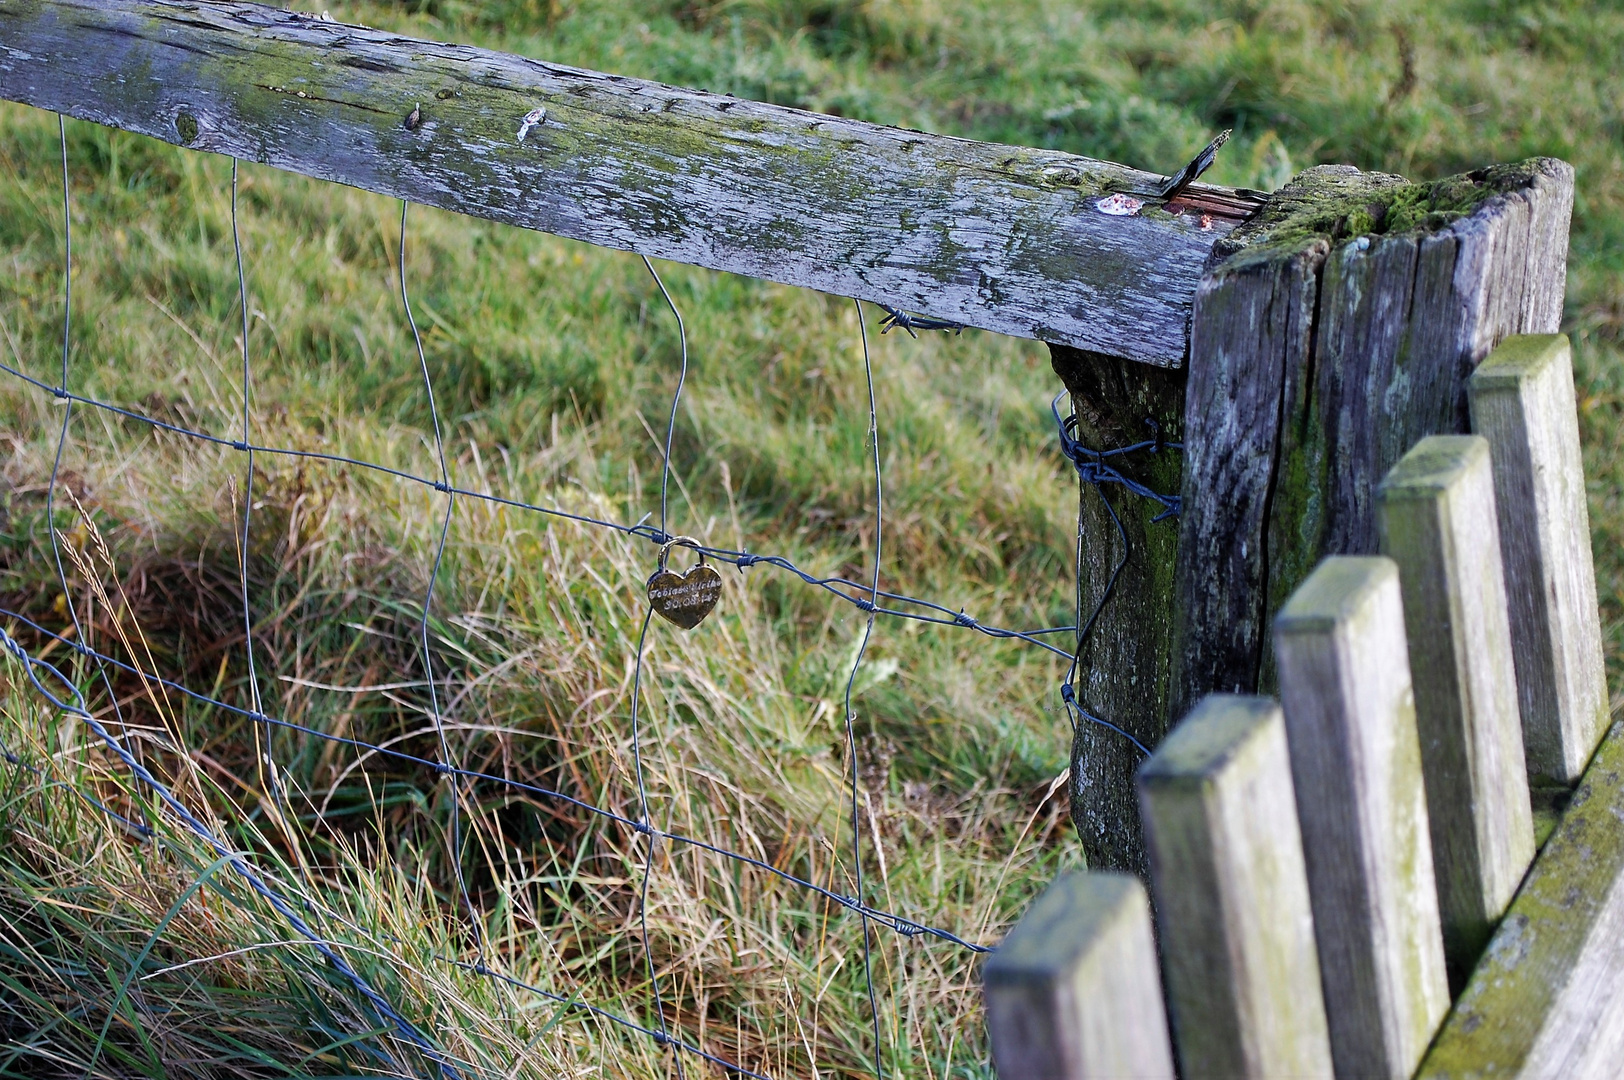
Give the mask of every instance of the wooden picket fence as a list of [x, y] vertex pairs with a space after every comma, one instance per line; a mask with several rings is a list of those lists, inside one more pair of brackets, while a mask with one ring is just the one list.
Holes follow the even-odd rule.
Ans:
[[[1326, 557], [1274, 617], [1279, 699], [1213, 693], [1198, 703], [1138, 771], [1138, 791], [1151, 858], [1150, 896], [1134, 875], [1084, 872], [1056, 881], [985, 965], [986, 1010], [1002, 1080], [1144, 1077], [1204, 1077], [1614, 1077], [1624, 1064], [1624, 724], [1604, 734], [1609, 716], [1568, 340], [1559, 334], [1509, 337], [1478, 368], [1468, 383], [1473, 434], [1424, 437], [1386, 474], [1377, 495], [1381, 555]], [[1558, 823], [1535, 811], [1529, 776], [1545, 803], [1551, 777], [1576, 774], [1590, 763]], [[1550, 834], [1536, 859], [1536, 832]]]

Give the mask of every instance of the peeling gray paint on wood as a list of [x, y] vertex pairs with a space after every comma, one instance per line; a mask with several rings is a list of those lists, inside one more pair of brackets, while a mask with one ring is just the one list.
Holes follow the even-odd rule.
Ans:
[[[577, 69], [464, 46], [432, 43], [249, 4], [138, 0], [43, 0], [0, 6], [0, 97], [186, 145], [418, 202], [625, 250], [892, 305], [979, 328], [1070, 345], [1160, 366], [1183, 364], [1192, 295], [1213, 244], [1259, 203], [1205, 185], [1180, 197], [1212, 212], [1160, 213], [1156, 175], [1068, 154], [941, 137]], [[1099, 202], [1119, 192], [1135, 195], [1154, 213], [1103, 213]]]

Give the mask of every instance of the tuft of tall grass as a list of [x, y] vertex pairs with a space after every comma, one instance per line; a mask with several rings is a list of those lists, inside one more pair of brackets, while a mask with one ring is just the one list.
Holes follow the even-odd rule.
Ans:
[[[123, 568], [104, 539], [122, 524], [118, 500], [102, 495], [75, 528], [61, 530], [89, 645], [125, 658], [150, 676], [115, 676], [118, 728], [191, 805], [215, 808], [215, 826], [267, 860], [290, 887], [340, 911], [327, 930], [373, 958], [363, 965], [453, 1053], [494, 1066], [503, 1061], [485, 1028], [550, 1017], [544, 1067], [584, 1068], [605, 1053], [623, 1075], [668, 1069], [647, 1039], [576, 1019], [433, 958], [471, 959], [475, 937], [457, 928], [446, 843], [450, 790], [429, 770], [305, 735], [279, 738], [287, 805], [276, 807], [255, 771], [257, 727], [157, 686], [150, 674], [173, 673], [246, 706], [245, 670], [224, 584], [229, 538]], [[476, 503], [457, 514], [442, 595], [458, 598], [435, 616], [436, 671], [454, 758], [464, 767], [560, 790], [626, 817], [637, 817], [628, 699], [645, 557], [626, 537]], [[785, 646], [787, 614], [742, 582], [730, 583], [722, 610], [701, 633], [655, 632], [644, 657], [643, 761], [658, 828], [751, 856], [846, 895], [854, 888], [843, 822], [839, 695], [851, 649], [850, 620], [824, 618], [795, 652]], [[434, 516], [417, 488], [346, 485], [314, 493], [299, 473], [263, 482], [253, 586], [260, 609], [255, 646], [271, 713], [307, 728], [432, 758], [434, 737], [412, 631]], [[778, 1075], [861, 1067], [865, 1051], [858, 921], [818, 895], [695, 848], [667, 842], [658, 850], [647, 913], [669, 1017], [706, 1050]], [[492, 966], [526, 982], [654, 1024], [635, 929], [642, 846], [634, 832], [554, 800], [480, 783], [470, 789], [465, 864]], [[1038, 804], [1007, 766], [964, 785], [914, 779], [876, 723], [860, 758], [877, 905], [978, 938], [1007, 923], [1027, 893], [1053, 872], [1064, 809]], [[24, 897], [73, 895], [98, 882], [88, 909], [141, 929], [205, 857], [170, 829], [164, 843], [191, 854], [170, 891], [144, 884], [145, 863], [100, 856], [129, 849], [116, 822], [90, 814], [50, 774], [63, 768], [132, 818], [152, 800], [129, 790], [91, 738], [60, 717], [44, 722], [14, 664], [7, 668], [5, 743], [43, 774], [14, 773], [19, 803], [46, 808], [0, 826], [7, 851], [64, 843], [50, 832], [67, 811], [81, 852], [47, 867], [17, 866]], [[888, 1060], [945, 1068], [954, 1053], [979, 1059], [973, 956], [947, 944], [880, 937], [876, 952]], [[158, 927], [164, 950], [132, 956], [82, 928], [64, 930], [71, 950], [96, 951], [116, 982], [138, 981], [185, 956], [201, 998], [227, 1009], [240, 975], [201, 959], [286, 935], [272, 914], [233, 915], [204, 943], [176, 937], [173, 919]], [[168, 499], [230, 487], [233, 457], [178, 442], [141, 449], [170, 464]], [[897, 660], [881, 658], [858, 683], [860, 713], [883, 714], [880, 689], [902, 678]], [[478, 466], [472, 452], [456, 464], [463, 483], [485, 488], [514, 478]], [[59, 994], [23, 1011], [29, 1039], [57, 1018]], [[111, 1034], [131, 1056], [154, 1038], [138, 1017]], [[565, 506], [599, 515], [615, 510], [602, 497], [565, 495]], [[297, 1029], [299, 1002], [265, 1004]], [[160, 551], [191, 538], [156, 535], [139, 541]], [[154, 1060], [184, 1063], [194, 1051], [164, 1048]], [[89, 670], [75, 681], [106, 710]], [[147, 490], [142, 501], [161, 522], [172, 518]], [[456, 583], [481, 582], [478, 598]]]
[[[643, 846], [635, 832], [564, 803], [481, 782], [465, 790], [464, 872], [482, 927], [461, 923], [448, 842], [452, 792], [430, 767], [283, 730], [272, 737], [287, 801], [278, 806], [258, 768], [260, 729], [240, 715], [160, 688], [159, 674], [243, 709], [251, 704], [238, 595], [243, 456], [90, 408], [75, 412], [51, 522], [44, 511], [59, 416], [48, 398], [8, 378], [0, 395], [12, 439], [1, 591], [5, 607], [62, 631], [68, 610], [48, 548], [54, 527], [87, 643], [141, 669], [102, 680], [47, 634], [8, 626], [40, 656], [76, 663], [76, 685], [152, 769], [295, 892], [338, 914], [321, 923], [364, 974], [456, 1056], [497, 1069], [551, 1075], [611, 1062], [617, 1075], [663, 1074], [671, 1064], [650, 1040], [455, 966], [475, 959], [552, 993], [657, 1026], [636, 929]], [[550, 239], [422, 212], [412, 219], [410, 275], [459, 485], [611, 519], [637, 521], [658, 493], [658, 431], [675, 378], [675, 331], [639, 263]], [[994, 938], [1063, 860], [1064, 807], [1050, 796], [1065, 753], [1049, 693], [1060, 668], [1028, 647], [971, 638], [961, 629], [884, 626], [856, 683], [869, 901], [976, 940]], [[628, 696], [651, 548], [621, 535], [464, 498], [455, 515], [430, 617], [434, 674], [455, 761], [637, 817]], [[642, 737], [647, 786], [658, 828], [752, 857], [841, 894], [853, 892], [840, 701], [855, 638], [855, 611], [761, 566], [732, 578], [719, 613], [689, 636], [658, 624], [644, 658]], [[673, 461], [672, 526], [711, 542], [785, 554], [819, 575], [862, 570], [872, 541], [861, 355], [851, 306], [773, 286], [666, 268], [695, 350]], [[301, 727], [430, 759], [438, 755], [417, 631], [444, 495], [372, 472], [258, 454], [246, 572], [265, 711]], [[1025, 626], [1066, 621], [1069, 490], [1045, 443], [1046, 378], [1033, 347], [990, 340], [900, 342], [875, 343], [890, 505], [884, 586], [946, 597], [990, 620]], [[203, 431], [234, 431], [239, 407], [225, 163], [73, 124], [76, 279], [70, 379], [75, 390]], [[256, 441], [432, 472], [425, 399], [393, 288], [393, 210], [386, 201], [245, 167], [242, 219], [251, 285], [252, 422]], [[862, 1071], [870, 1051], [858, 919], [815, 893], [689, 845], [662, 844], [654, 863], [647, 918], [669, 1024], [704, 1050], [777, 1075]], [[102, 1047], [216, 1076], [238, 1069], [314, 1069], [305, 1032], [354, 1036], [322, 1068], [363, 1072], [409, 1068], [405, 1047], [369, 1059], [371, 1019], [286, 938], [274, 915], [250, 904], [203, 940], [180, 939], [161, 915], [211, 859], [173, 830], [152, 850], [190, 852], [143, 907], [140, 865], [75, 858], [33, 873], [16, 909], [84, 892], [98, 918], [147, 929], [154, 947], [65, 930], [63, 950], [97, 954], [120, 984], [183, 961], [199, 1010], [263, 991], [230, 963], [262, 964], [333, 1005], [271, 995], [263, 1007], [300, 1037], [227, 1052], [201, 1011], [180, 1023], [204, 1049], [146, 1049], [163, 1015], [114, 1022]], [[879, 936], [875, 956], [886, 1061], [935, 1074], [982, 1068], [973, 955], [953, 945]], [[33, 216], [12, 257], [23, 273], [0, 315], [15, 365], [47, 378], [60, 309], [44, 118], [14, 109], [11, 198]], [[77, 807], [63, 851], [96, 824], [50, 777], [50, 766], [93, 771], [96, 796], [132, 816], [151, 799], [112, 782], [117, 771], [86, 733], [59, 719], [49, 754], [30, 733], [40, 715], [15, 663], [5, 673], [6, 744], [46, 773], [15, 773], [37, 811], [28, 826], [45, 843], [65, 807]], [[97, 1043], [62, 1034], [70, 988], [30, 999], [11, 1024], [24, 1071], [55, 1058], [91, 1069]], [[592, 378], [565, 387], [552, 365], [575, 333]], [[978, 376], [936, 362], [952, 349], [976, 358]], [[108, 819], [89, 850], [102, 851], [121, 828]], [[199, 887], [178, 910], [215, 903]]]

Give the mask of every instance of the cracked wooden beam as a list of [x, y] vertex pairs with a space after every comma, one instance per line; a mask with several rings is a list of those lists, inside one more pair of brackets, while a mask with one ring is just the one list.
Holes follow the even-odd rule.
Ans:
[[253, 4], [139, 0], [39, 0], [0, 6], [0, 97], [157, 138], [429, 205], [624, 250], [867, 300], [974, 327], [1071, 346], [1167, 368], [1183, 364], [1194, 292], [1213, 246], [1259, 205], [1260, 199], [1204, 184], [1185, 189], [1171, 206], [1157, 195], [1164, 178], [1115, 164], [1056, 152], [937, 136], [599, 73], [466, 46], [430, 42]]

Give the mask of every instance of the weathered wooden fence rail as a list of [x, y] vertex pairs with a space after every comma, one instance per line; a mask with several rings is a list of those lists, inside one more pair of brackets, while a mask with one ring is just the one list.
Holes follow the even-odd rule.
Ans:
[[[1003, 1080], [1172, 1076], [1172, 1046], [1183, 1077], [1517, 1078], [1618, 1076], [1624, 1048], [1624, 724], [1602, 743], [1605, 686], [1567, 339], [1550, 335], [1509, 338], [1467, 381], [1477, 435], [1424, 437], [1389, 470], [1376, 495], [1382, 555], [1324, 559], [1273, 619], [1280, 699], [1209, 694], [1139, 770], [1161, 956], [1131, 944], [1149, 903], [1094, 872], [1059, 881], [987, 963], [988, 1016]], [[1553, 759], [1583, 780], [1537, 861], [1528, 778], [1551, 776]], [[1138, 1008], [1133, 1057], [1115, 1042], [1130, 1023], [1120, 1012], [1160, 975], [1168, 1022], [1157, 1008]], [[1010, 1018], [1016, 1003], [1049, 1016], [1044, 1026], [1021, 1028]], [[1518, 693], [1525, 669], [1561, 690]], [[1096, 1051], [1091, 1032], [1111, 1029], [1109, 1057]]]
[[453, 210], [617, 248], [897, 306], [978, 327], [1167, 366], [1183, 364], [1194, 290], [1213, 245], [1259, 205], [1259, 198], [1199, 185], [1171, 208], [1158, 195], [1161, 176], [1063, 153], [947, 138], [563, 66], [471, 47], [428, 42], [253, 4], [157, 0], [41, 0], [0, 6], [0, 97], [162, 139]]

